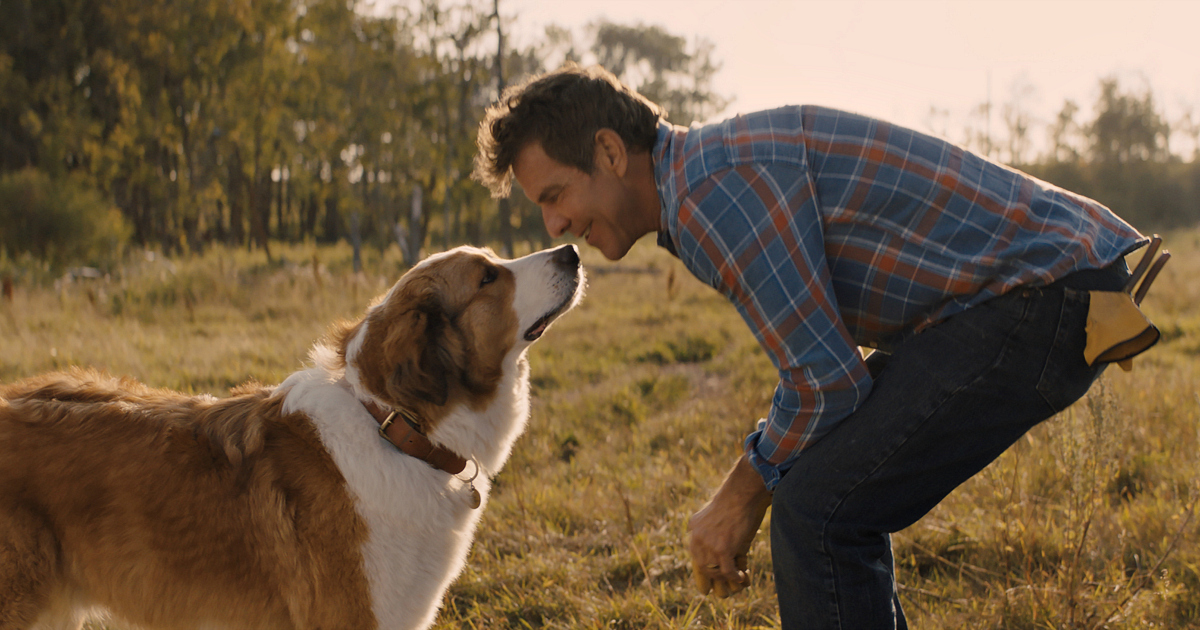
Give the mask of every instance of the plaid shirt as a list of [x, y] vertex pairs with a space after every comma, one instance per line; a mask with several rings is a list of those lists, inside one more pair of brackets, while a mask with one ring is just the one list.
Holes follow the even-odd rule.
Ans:
[[781, 375], [768, 416], [744, 442], [748, 456], [772, 490], [796, 456], [855, 410], [870, 393], [872, 382], [857, 346], [887, 348], [927, 326], [1023, 284], [1047, 284], [1074, 271], [1107, 266], [1145, 241], [1139, 233], [1103, 206], [929, 136], [875, 119], [808, 105], [741, 115], [717, 124], [682, 129], [661, 121], [653, 157], [662, 211], [659, 243], [676, 254], [691, 272], [733, 301]]

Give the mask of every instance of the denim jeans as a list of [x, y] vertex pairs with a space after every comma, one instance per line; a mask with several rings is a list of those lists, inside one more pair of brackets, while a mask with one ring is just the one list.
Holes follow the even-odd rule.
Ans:
[[1089, 289], [1120, 290], [1129, 274], [1123, 262], [1103, 269], [1075, 273], [1047, 287], [1017, 289], [951, 317], [900, 344], [890, 356], [877, 353], [867, 361], [875, 377], [873, 391], [860, 407], [817, 443], [804, 451], [774, 490], [771, 521], [771, 549], [783, 628], [861, 630], [907, 627], [896, 587], [890, 535], [913, 524], [960, 484], [979, 472], [1034, 426], [1070, 405], [1086, 392], [1103, 367], [1088, 367], [1083, 358]]

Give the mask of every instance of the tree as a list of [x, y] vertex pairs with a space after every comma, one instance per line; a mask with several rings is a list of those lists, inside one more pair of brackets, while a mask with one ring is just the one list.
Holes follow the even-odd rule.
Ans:
[[1048, 130], [1052, 148], [1041, 163], [1021, 166], [1037, 176], [1101, 202], [1135, 225], [1144, 229], [1160, 229], [1192, 224], [1200, 219], [1200, 164], [1184, 164], [1179, 157], [1171, 155], [1167, 140], [1172, 130], [1157, 111], [1151, 92], [1124, 91], [1115, 78], [1101, 79], [1094, 120], [1076, 121], [1080, 108], [1068, 100]]
[[687, 125], [694, 121], [703, 120], [725, 109], [731, 100], [712, 91], [712, 79], [720, 69], [720, 64], [713, 61], [714, 45], [701, 37], [690, 52], [684, 38], [669, 33], [661, 27], [639, 24], [631, 26], [602, 21], [590, 26], [595, 35], [592, 50], [600, 64], [643, 95], [667, 109], [670, 119], [677, 124]]
[[1101, 81], [1101, 94], [1097, 103], [1097, 117], [1087, 130], [1091, 138], [1090, 154], [1093, 161], [1104, 165], [1114, 165], [1165, 159], [1168, 154], [1167, 146], [1170, 128], [1156, 110], [1152, 94], [1148, 88], [1140, 93], [1123, 92], [1116, 77], [1111, 77]]
[[988, 158], [994, 158], [996, 150], [993, 140], [990, 121], [992, 108], [991, 101], [977, 104], [969, 113], [969, 122], [966, 127], [964, 145], [969, 148]]
[[442, 244], [447, 247], [454, 241], [480, 242], [485, 229], [489, 234], [499, 234], [499, 221], [492, 223], [498, 228], [486, 229], [484, 208], [495, 207], [468, 178], [474, 153], [474, 136], [484, 105], [490, 98], [494, 78], [496, 44], [487, 37], [492, 32], [495, 7], [489, 2], [444, 4], [425, 0], [418, 18], [412, 23], [410, 48], [421, 68], [420, 79], [406, 88], [411, 95], [406, 130], [415, 153], [407, 163], [406, 177], [422, 190], [423, 208], [419, 222], [408, 224], [408, 232], [417, 245], [424, 245], [433, 224], [434, 213], [429, 210], [440, 206]]
[[[213, 241], [260, 248], [270, 256], [271, 240], [313, 239], [390, 246], [403, 227], [412, 262], [440, 222], [442, 246], [463, 241], [481, 243], [499, 235], [507, 251], [516, 237], [549, 245], [536, 206], [513, 198], [510, 216], [498, 211], [484, 189], [469, 180], [476, 128], [484, 108], [506, 83], [586, 55], [568, 30], [551, 27], [545, 40], [518, 50], [499, 34], [511, 31], [512, 19], [501, 14], [497, 0], [414, 0], [383, 16], [354, 0], [185, 0], [145, 4], [134, 0], [0, 0], [0, 175], [34, 166], [54, 181], [69, 179], [111, 201], [129, 221], [135, 242], [175, 252], [196, 251]], [[593, 47], [632, 85], [663, 104], [681, 124], [712, 115], [728, 101], [712, 92], [711, 80], [717, 70], [711, 44], [700, 39], [694, 46], [659, 27], [600, 25]]]
[[1049, 130], [1050, 150], [1050, 160], [1054, 162], [1076, 162], [1080, 159], [1081, 151], [1073, 139], [1081, 135], [1081, 130], [1075, 118], [1079, 111], [1078, 105], [1072, 100], [1068, 99], [1064, 102], [1063, 106]]
[[0, 249], [13, 257], [27, 254], [46, 262], [57, 272], [70, 265], [108, 265], [119, 261], [127, 243], [131, 231], [120, 212], [94, 189], [72, 177], [55, 178], [34, 169], [24, 169], [0, 177], [0, 226]]
[[1020, 77], [1013, 84], [1011, 88], [1011, 100], [1002, 107], [1002, 117], [1004, 121], [1007, 133], [1008, 163], [1016, 165], [1024, 163], [1026, 154], [1030, 147], [1029, 133], [1031, 122], [1030, 115], [1024, 103], [1035, 93], [1035, 89], [1025, 77]]
[[1191, 108], [1183, 114], [1181, 118], [1175, 126], [1175, 128], [1190, 139], [1192, 150], [1191, 158], [1193, 162], [1200, 163], [1200, 112], [1193, 108]]

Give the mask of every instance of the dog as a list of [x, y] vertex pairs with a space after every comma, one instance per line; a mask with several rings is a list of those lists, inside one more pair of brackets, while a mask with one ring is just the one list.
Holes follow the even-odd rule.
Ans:
[[489, 489], [489, 479], [502, 468], [529, 415], [527, 350], [554, 320], [580, 302], [586, 281], [576, 247], [569, 245], [506, 261], [485, 250], [463, 247], [429, 257], [408, 272], [357, 321], [337, 323], [309, 354], [313, 364], [275, 386], [243, 385], [225, 399], [186, 395], [83, 369], [37, 376], [0, 388], [0, 630], [79, 628], [87, 617], [101, 615], [116, 624], [156, 629], [237, 628], [321, 629], [424, 628], [432, 624], [446, 589], [462, 568]]

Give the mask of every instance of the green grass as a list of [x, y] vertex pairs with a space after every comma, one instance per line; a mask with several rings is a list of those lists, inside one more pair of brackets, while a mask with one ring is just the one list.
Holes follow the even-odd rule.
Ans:
[[[732, 307], [663, 252], [643, 242], [617, 265], [584, 251], [591, 278], [587, 299], [531, 350], [533, 396], [531, 423], [496, 482], [465, 571], [449, 591], [436, 628], [777, 628], [768, 538], [761, 534], [750, 553], [753, 586], [729, 600], [703, 599], [692, 590], [684, 530], [691, 513], [702, 505], [739, 453], [741, 440], [768, 408], [777, 376]], [[1110, 369], [1087, 399], [1036, 429], [912, 528], [894, 538], [902, 596], [913, 628], [1200, 628], [1200, 519], [1194, 512], [1200, 493], [1200, 403], [1196, 362], [1200, 349], [1200, 231], [1167, 235], [1174, 257], [1146, 302], [1146, 310], [1165, 333], [1163, 342], [1128, 373]], [[401, 272], [396, 253], [368, 256], [364, 274], [351, 274], [348, 248], [278, 247], [270, 265], [261, 254], [218, 250], [185, 260], [137, 260], [107, 280], [36, 286], [19, 282], [13, 302], [0, 302], [0, 381], [75, 364], [101, 367], [160, 386], [218, 394], [247, 379], [276, 383], [304, 362], [308, 348], [334, 319], [355, 316]]]

